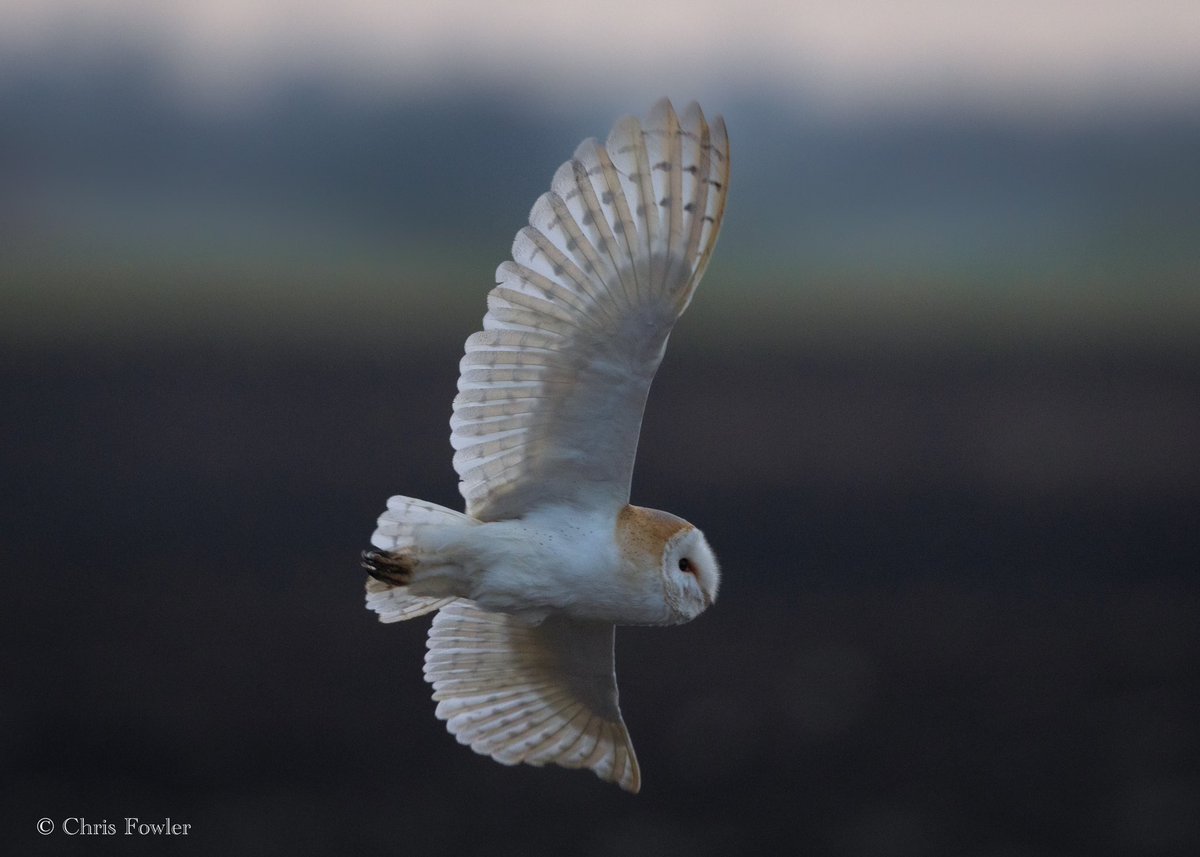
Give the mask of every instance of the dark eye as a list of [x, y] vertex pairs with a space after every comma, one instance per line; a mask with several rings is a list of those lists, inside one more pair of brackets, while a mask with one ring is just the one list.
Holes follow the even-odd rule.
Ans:
[[680, 571], [691, 574], [695, 574], [696, 572], [695, 568], [688, 558], [684, 557], [679, 560], [678, 565]]

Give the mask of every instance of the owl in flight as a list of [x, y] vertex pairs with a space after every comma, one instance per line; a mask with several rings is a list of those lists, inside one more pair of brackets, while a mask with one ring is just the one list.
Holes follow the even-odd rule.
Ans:
[[366, 603], [386, 623], [434, 612], [424, 669], [440, 717], [459, 741], [500, 762], [585, 768], [633, 793], [641, 788], [638, 763], [618, 706], [614, 659], [615, 625], [672, 625], [692, 620], [714, 602], [720, 581], [717, 560], [699, 529], [670, 513], [629, 505], [631, 477], [646, 397], [674, 324], [689, 303], [718, 237], [728, 188], [730, 147], [721, 117], [709, 125], [694, 102], [679, 116], [665, 98], [641, 121], [628, 116], [617, 123], [604, 144], [589, 138], [554, 175], [550, 191], [537, 200], [488, 296], [482, 330], [467, 338], [451, 421], [451, 442], [466, 514], [403, 496], [390, 497], [362, 561], [368, 572]]

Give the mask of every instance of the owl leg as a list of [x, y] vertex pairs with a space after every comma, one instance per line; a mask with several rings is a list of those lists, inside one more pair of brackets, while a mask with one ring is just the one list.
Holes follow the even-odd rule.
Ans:
[[362, 551], [362, 567], [366, 569], [372, 578], [393, 586], [406, 586], [410, 584], [417, 562], [410, 554], [395, 552], [384, 552], [372, 550]]

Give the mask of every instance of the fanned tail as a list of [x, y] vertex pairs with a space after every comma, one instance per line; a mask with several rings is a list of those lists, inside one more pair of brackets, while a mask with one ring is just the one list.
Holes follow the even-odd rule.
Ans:
[[[428, 502], [396, 495], [388, 500], [388, 507], [378, 520], [376, 529], [371, 538], [371, 545], [394, 554], [400, 554], [412, 548], [416, 531], [423, 527], [435, 527], [440, 525], [469, 523], [474, 520], [463, 514]], [[454, 598], [427, 597], [411, 594], [408, 586], [397, 586], [369, 576], [366, 583], [366, 607], [378, 614], [381, 622], [389, 623], [411, 619], [439, 609], [453, 602]]]

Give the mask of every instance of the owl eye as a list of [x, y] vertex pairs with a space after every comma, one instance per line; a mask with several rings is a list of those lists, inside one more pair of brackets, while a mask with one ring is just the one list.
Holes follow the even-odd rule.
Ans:
[[679, 570], [691, 574], [696, 574], [696, 570], [694, 566], [688, 558], [684, 557], [679, 560], [678, 565]]

